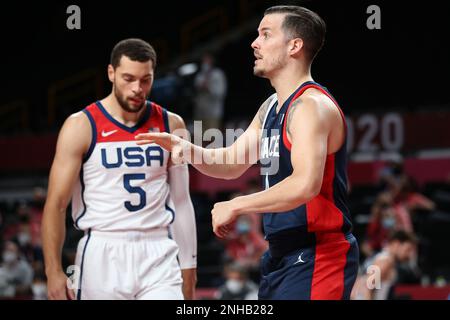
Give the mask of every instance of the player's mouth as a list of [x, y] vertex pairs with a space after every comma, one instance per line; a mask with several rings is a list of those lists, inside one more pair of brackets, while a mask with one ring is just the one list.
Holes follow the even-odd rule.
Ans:
[[138, 105], [142, 104], [143, 103], [143, 99], [139, 98], [129, 98], [129, 102], [130, 100], [133, 104]]
[[255, 54], [254, 55], [256, 59], [255, 60], [255, 64], [260, 60], [262, 60], [262, 56]]

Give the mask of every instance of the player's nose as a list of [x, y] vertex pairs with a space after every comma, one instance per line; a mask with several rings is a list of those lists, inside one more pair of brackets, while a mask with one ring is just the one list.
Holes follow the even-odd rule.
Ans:
[[133, 93], [138, 94], [136, 93], [141, 93], [143, 90], [141, 83], [139, 81], [135, 81], [137, 82], [133, 83], [132, 89]]
[[257, 42], [258, 38], [256, 38], [251, 44], [251, 49], [252, 47], [255, 51], [259, 46], [258, 41]]

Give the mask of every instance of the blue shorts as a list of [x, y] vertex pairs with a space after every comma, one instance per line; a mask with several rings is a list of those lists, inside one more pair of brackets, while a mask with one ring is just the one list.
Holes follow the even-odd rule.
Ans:
[[341, 234], [339, 238], [324, 235], [315, 245], [295, 250], [279, 258], [274, 258], [268, 250], [263, 256], [261, 263], [261, 276], [260, 287], [258, 295], [261, 300], [271, 299], [276, 300], [339, 300], [343, 299], [348, 300], [357, 276], [359, 260], [359, 248], [355, 237], [351, 234], [345, 235]]

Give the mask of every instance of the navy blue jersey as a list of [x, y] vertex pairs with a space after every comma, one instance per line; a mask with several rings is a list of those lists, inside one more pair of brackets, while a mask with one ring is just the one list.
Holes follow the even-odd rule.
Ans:
[[[323, 177], [322, 186], [319, 195], [302, 205], [289, 211], [280, 213], [264, 213], [263, 218], [264, 229], [266, 240], [270, 240], [283, 232], [295, 230], [303, 234], [321, 232], [341, 233], [345, 234], [350, 232], [352, 227], [347, 202], [346, 149], [346, 140], [337, 152], [327, 156]], [[291, 145], [287, 138], [286, 127], [286, 120], [289, 108], [293, 101], [302, 95], [304, 91], [310, 88], [315, 88], [330, 98], [338, 107], [345, 124], [345, 118], [335, 100], [324, 87], [314, 82], [305, 82], [287, 99], [277, 114], [277, 101], [269, 108], [263, 127], [260, 155], [261, 171], [264, 187], [268, 188], [280, 182], [292, 174], [293, 170], [291, 159]]]
[[[357, 275], [359, 255], [357, 241], [351, 233], [350, 215], [347, 204], [346, 149], [346, 140], [337, 152], [327, 155], [320, 193], [306, 203], [287, 212], [271, 213], [264, 213], [263, 218], [265, 236], [269, 243], [269, 249], [262, 258], [262, 274], [259, 293], [259, 299], [348, 299]], [[291, 160], [291, 145], [287, 138], [286, 121], [290, 106], [307, 89], [314, 88], [326, 95], [339, 107], [334, 99], [325, 88], [314, 82], [305, 82], [287, 100], [277, 113], [277, 101], [269, 108], [264, 122], [260, 153], [260, 160], [264, 187], [268, 188], [280, 182], [291, 175], [293, 171]], [[340, 110], [345, 125], [345, 118]]]

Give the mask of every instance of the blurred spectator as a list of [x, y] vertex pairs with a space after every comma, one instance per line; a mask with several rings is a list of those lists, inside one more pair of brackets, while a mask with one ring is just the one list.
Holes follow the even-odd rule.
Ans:
[[409, 211], [413, 211], [419, 209], [431, 211], [436, 209], [436, 206], [434, 202], [423, 195], [418, 191], [417, 183], [409, 176], [404, 176], [399, 182], [397, 191], [395, 194], [395, 203], [403, 203]]
[[411, 178], [407, 176], [403, 176], [398, 182], [397, 189], [394, 194], [394, 207], [397, 219], [397, 229], [412, 232], [414, 231], [412, 220], [412, 216], [417, 210], [426, 211], [431, 211], [435, 209], [435, 205], [434, 202], [418, 192], [415, 184]]
[[392, 153], [394, 154], [389, 154], [386, 160], [384, 167], [380, 170], [379, 175], [379, 181], [381, 189], [393, 192], [397, 189], [401, 179], [405, 177], [403, 157], [397, 153]]
[[3, 237], [3, 233], [4, 223], [3, 212], [0, 208], [0, 239], [4, 238]]
[[267, 243], [264, 239], [258, 226], [253, 223], [257, 220], [252, 219], [251, 215], [243, 215], [238, 217], [234, 226], [234, 229], [226, 239], [226, 252], [227, 256], [245, 267], [250, 269], [251, 272], [255, 271], [259, 271], [260, 258], [267, 249]]
[[32, 299], [35, 300], [47, 300], [47, 292], [46, 277], [41, 274], [34, 276], [33, 282], [31, 287], [32, 295]]
[[248, 275], [248, 270], [243, 266], [235, 262], [230, 264], [225, 267], [225, 276], [226, 282], [219, 289], [217, 298], [223, 300], [257, 300], [258, 288], [256, 284], [249, 280]]
[[8, 216], [8, 220], [5, 226], [3, 234], [3, 240], [11, 240], [17, 236], [20, 224], [25, 221], [28, 221], [30, 214], [30, 206], [24, 201], [17, 204], [13, 213]]
[[176, 102], [180, 89], [180, 85], [179, 81], [180, 81], [175, 72], [171, 71], [165, 76], [154, 80], [152, 88], [151, 97], [157, 103], [164, 106], [173, 106]]
[[214, 65], [214, 57], [208, 53], [202, 57], [201, 68], [196, 76], [194, 81], [196, 92], [194, 99], [195, 110], [194, 113], [194, 120], [202, 120], [203, 130], [204, 131], [210, 128], [216, 128], [221, 129], [224, 110], [224, 105], [227, 89], [227, 80], [224, 72], [219, 68]]
[[34, 248], [32, 244], [31, 237], [30, 225], [28, 216], [24, 216], [19, 223], [17, 229], [17, 233], [12, 239], [18, 243], [19, 248], [20, 252], [26, 260], [30, 262], [34, 261], [35, 254], [34, 253]]
[[30, 232], [32, 239], [32, 243], [34, 247], [38, 246], [42, 246], [41, 236], [40, 232], [41, 228], [41, 224], [43, 213], [46, 197], [47, 194], [45, 189], [41, 187], [35, 187], [33, 193], [33, 200], [30, 211]]
[[380, 251], [385, 244], [390, 234], [397, 229], [397, 223], [396, 214], [393, 205], [393, 198], [389, 192], [382, 192], [377, 198], [371, 209], [372, 213], [370, 219], [367, 229], [367, 237], [361, 248], [362, 252], [366, 257], [370, 257], [375, 253]]
[[7, 241], [5, 243], [2, 255], [3, 262], [0, 266], [0, 297], [14, 298], [26, 295], [30, 293], [33, 276], [33, 270], [28, 262], [20, 256], [19, 246], [15, 242]]
[[402, 264], [414, 260], [416, 253], [416, 246], [418, 241], [413, 234], [403, 231], [397, 231], [390, 236], [388, 242], [380, 253], [369, 259], [363, 264], [363, 268], [364, 272], [359, 276], [352, 291], [352, 299], [359, 300], [383, 300], [392, 299], [393, 288], [398, 281], [398, 267]]

